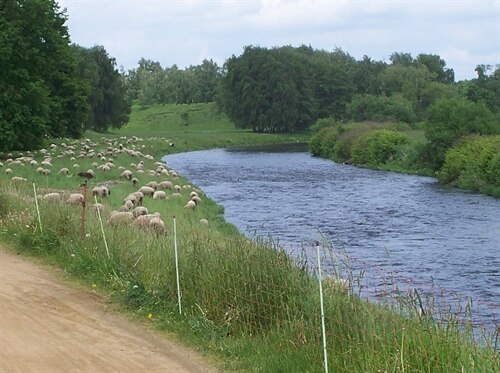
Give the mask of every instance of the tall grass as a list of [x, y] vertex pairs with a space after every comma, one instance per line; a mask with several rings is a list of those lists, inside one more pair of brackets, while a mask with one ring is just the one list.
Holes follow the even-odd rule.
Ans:
[[[59, 150], [53, 152], [53, 173], [49, 176], [38, 175], [32, 166], [13, 165], [14, 175], [29, 178], [29, 183], [13, 184], [8, 174], [0, 173], [0, 238], [25, 254], [42, 256], [49, 262], [59, 266], [91, 288], [102, 291], [146, 322], [176, 334], [178, 338], [217, 358], [224, 369], [251, 372], [323, 372], [321, 325], [317, 278], [307, 263], [294, 260], [270, 240], [245, 238], [224, 220], [223, 209], [201, 193], [202, 202], [194, 211], [183, 208], [192, 187], [185, 178], [167, 178], [185, 187], [177, 198], [170, 191], [168, 201], [146, 199], [144, 203], [149, 210], [160, 212], [166, 224], [166, 233], [162, 235], [128, 226], [103, 225], [110, 256], [104, 246], [100, 223], [87, 203], [85, 230], [81, 232], [82, 206], [39, 200], [43, 234], [38, 223], [31, 181], [36, 183], [39, 195], [56, 189], [65, 195], [82, 190], [76, 171], [90, 169], [97, 158], [79, 158], [75, 161], [55, 157]], [[500, 372], [500, 363], [494, 347], [475, 345], [470, 335], [462, 332], [452, 317], [445, 323], [436, 323], [433, 318], [415, 312], [412, 304], [374, 304], [355, 295], [352, 290], [329, 280], [324, 280], [328, 365], [333, 372]], [[147, 138], [155, 132], [146, 121], [143, 129], [137, 120], [127, 131], [136, 135], [142, 129], [141, 139], [131, 140], [121, 136], [90, 134], [90, 138], [104, 153], [111, 142], [115, 148], [121, 143], [156, 156], [172, 142], [176, 152], [181, 137], [161, 135], [163, 129], [176, 124], [157, 121], [158, 134]], [[127, 181], [119, 179], [120, 166], [126, 168], [142, 159], [146, 170], [154, 169], [156, 159], [132, 157], [126, 153], [117, 153], [113, 156], [115, 167], [110, 171], [98, 172], [90, 184], [109, 184], [113, 194], [100, 200], [104, 205], [104, 221], [111, 210], [119, 208], [125, 195], [138, 188]], [[173, 215], [176, 215], [182, 314], [178, 312], [173, 226]], [[202, 133], [195, 131], [185, 137], [184, 148], [203, 146], [210, 143]], [[233, 132], [235, 142], [244, 143], [257, 134]], [[56, 172], [63, 167], [72, 167], [73, 162], [80, 165], [67, 176]], [[137, 173], [141, 185], [159, 177]], [[168, 108], [148, 108], [139, 115], [149, 115]], [[199, 224], [200, 217], [208, 219], [209, 227]], [[194, 128], [197, 113], [189, 116]]]

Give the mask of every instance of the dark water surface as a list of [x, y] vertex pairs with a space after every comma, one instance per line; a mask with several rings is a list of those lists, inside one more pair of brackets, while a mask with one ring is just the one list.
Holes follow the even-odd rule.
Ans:
[[[301, 247], [311, 248], [308, 252], [313, 253], [312, 242], [323, 239], [320, 231], [337, 250], [348, 252], [354, 271], [364, 271], [363, 292], [369, 296], [376, 296], [381, 287], [388, 288], [388, 278], [395, 279], [399, 288], [419, 288], [421, 293], [442, 294], [448, 304], [467, 297], [472, 297], [474, 307], [481, 311], [481, 322], [492, 325], [496, 322], [500, 309], [500, 200], [438, 185], [435, 179], [357, 168], [313, 157], [303, 149], [256, 148], [239, 150], [212, 150], [170, 155], [163, 159], [167, 164], [197, 185], [212, 199], [224, 206], [226, 219], [247, 235], [270, 235], [291, 253], [299, 254]], [[332, 263], [325, 270], [333, 270]]]

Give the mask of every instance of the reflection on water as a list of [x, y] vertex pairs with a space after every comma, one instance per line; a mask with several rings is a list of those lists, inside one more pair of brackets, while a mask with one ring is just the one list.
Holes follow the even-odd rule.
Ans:
[[339, 250], [348, 252], [354, 270], [365, 270], [365, 287], [369, 289], [386, 280], [388, 274], [399, 276], [411, 286], [422, 286], [426, 290], [438, 291], [442, 289], [455, 297], [472, 296], [476, 303], [485, 305], [487, 309], [483, 313], [490, 319], [499, 312], [500, 286], [500, 201], [493, 198], [469, 193], [438, 185], [434, 179], [358, 168], [312, 157], [300, 145], [287, 149], [263, 148], [232, 150], [211, 150], [171, 155], [163, 158], [169, 165], [197, 185], [212, 199], [224, 206], [226, 219], [248, 235], [270, 235], [292, 253], [309, 246], [323, 235]]

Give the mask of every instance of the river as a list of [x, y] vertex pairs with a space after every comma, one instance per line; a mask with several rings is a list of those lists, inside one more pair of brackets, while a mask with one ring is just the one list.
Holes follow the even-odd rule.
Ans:
[[491, 330], [497, 325], [500, 306], [500, 200], [439, 185], [434, 178], [416, 176], [359, 168], [313, 157], [302, 146], [288, 146], [229, 150], [219, 149], [170, 155], [163, 158], [166, 163], [202, 189], [211, 199], [224, 206], [226, 219], [248, 236], [270, 236], [292, 255], [312, 255], [315, 240], [323, 245], [333, 247], [334, 259], [326, 260], [326, 272], [338, 271], [337, 260], [347, 254], [350, 270], [358, 280], [356, 285], [361, 295], [375, 298], [417, 289], [422, 298], [429, 297], [435, 306], [450, 307], [454, 312], [463, 311], [472, 298], [474, 322]]

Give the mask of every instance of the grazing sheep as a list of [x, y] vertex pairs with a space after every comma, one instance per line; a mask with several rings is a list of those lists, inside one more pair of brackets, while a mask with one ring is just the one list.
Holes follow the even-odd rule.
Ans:
[[124, 207], [128, 210], [132, 210], [133, 209], [135, 205], [133, 201], [129, 200], [127, 200], [126, 202], [125, 200], [123, 207]]
[[75, 163], [75, 165], [74, 163], [72, 167], [75, 168], [79, 168], [80, 166], [80, 165]]
[[198, 196], [198, 193], [194, 191], [193, 190], [190, 194], [190, 197]]
[[42, 174], [44, 170], [44, 168], [42, 167], [38, 167], [36, 170], [37, 173]]
[[22, 177], [15, 176], [11, 178], [11, 181], [14, 183], [23, 183], [27, 182], [27, 179]]
[[52, 167], [52, 163], [51, 165], [50, 161], [45, 160], [41, 162], [41, 166], [46, 167]]
[[51, 175], [51, 170], [49, 169], [43, 169], [42, 174], [42, 175], [47, 176]]
[[135, 207], [132, 211], [132, 213], [134, 216], [136, 218], [142, 215], [146, 215], [149, 213], [147, 208], [142, 206], [137, 206], [139, 207]]
[[132, 178], [131, 181], [133, 185], [137, 185], [139, 181], [137, 178]]
[[163, 181], [158, 184], [158, 188], [162, 189], [166, 189], [171, 190], [173, 187], [173, 183], [170, 181]]
[[155, 181], [151, 181], [147, 183], [146, 186], [153, 188], [155, 190], [157, 190], [158, 186], [158, 183]]
[[132, 171], [128, 170], [125, 170], [121, 173], [120, 178], [128, 179], [127, 180], [131, 181], [133, 176], [133, 175]]
[[145, 228], [149, 227], [149, 221], [155, 217], [161, 218], [159, 213], [153, 213], [155, 214], [151, 214], [141, 215], [139, 216], [135, 219], [134, 224], [138, 226], [140, 228]]
[[48, 202], [60, 202], [62, 199], [61, 194], [56, 192], [51, 192], [53, 193], [49, 193], [45, 194], [42, 198], [44, 198], [42, 199]]
[[200, 204], [202, 200], [201, 199], [197, 194], [195, 197], [194, 195], [191, 199], [191, 201], [195, 202], [198, 206], [199, 202]]
[[31, 166], [37, 166], [38, 164], [39, 163], [35, 160], [31, 160], [30, 163]]
[[0, 167], [3, 167], [3, 163], [1, 161], [0, 163]]
[[163, 191], [155, 191], [153, 195], [153, 199], [166, 199], [167, 197], [166, 193]]
[[209, 223], [207, 219], [202, 218], [202, 219], [199, 220], [200, 224], [203, 226], [209, 227]]
[[13, 172], [13, 170], [9, 168], [8, 167], [5, 171], [5, 174], [12, 174]]
[[143, 196], [153, 197], [155, 190], [153, 188], [146, 186], [144, 186], [140, 188], [139, 191], [145, 195]]
[[104, 206], [100, 203], [94, 203], [93, 206], [94, 213], [97, 215], [98, 213], [102, 215], [102, 214], [104, 210]]
[[68, 175], [69, 173], [69, 169], [67, 168], [61, 168], [58, 173], [59, 174]]
[[92, 193], [93, 196], [105, 197], [111, 194], [111, 192], [107, 186], [97, 186], [93, 188]]
[[196, 207], [196, 203], [194, 201], [190, 200], [191, 201], [188, 201], [186, 205], [183, 207], [186, 208], [194, 210]]
[[132, 213], [131, 212], [127, 212], [123, 211], [125, 212], [113, 212], [107, 221], [107, 224], [113, 226], [120, 224], [126, 224], [132, 222], [134, 218]]
[[166, 231], [164, 222], [161, 219], [161, 218], [154, 216], [149, 222], [149, 227], [153, 229], [157, 235], [163, 235], [165, 232]]
[[179, 193], [179, 191], [180, 193], [182, 189], [181, 186], [177, 185], [175, 185], [174, 188], [175, 191]]
[[67, 199], [66, 203], [71, 204], [83, 204], [84, 200], [84, 196], [82, 194], [78, 193], [72, 193], [74, 194], [70, 194], [69, 198]]

